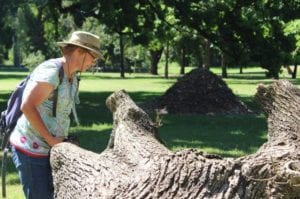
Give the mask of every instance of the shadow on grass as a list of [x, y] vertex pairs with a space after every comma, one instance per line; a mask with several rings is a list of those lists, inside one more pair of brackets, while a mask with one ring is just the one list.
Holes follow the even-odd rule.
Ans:
[[26, 77], [29, 73], [12, 73], [6, 72], [8, 73], [0, 73], [0, 78], [1, 80], [10, 79], [16, 79], [20, 80]]
[[254, 100], [254, 96], [249, 97], [251, 96], [244, 97], [246, 96], [238, 96], [238, 97], [240, 100], [241, 101], [255, 114], [259, 114], [263, 113], [263, 112], [259, 104]]
[[171, 76], [167, 79], [163, 77], [165, 76], [159, 75], [153, 75], [144, 73], [138, 74], [140, 73], [134, 74], [125, 74], [125, 78], [121, 78], [121, 77], [116, 75], [117, 73], [113, 76], [109, 74], [101, 73], [100, 73], [93, 75], [86, 73], [82, 75], [83, 80], [84, 79], [99, 79], [112, 80], [116, 80], [121, 79], [119, 80], [130, 79], [159, 79], [164, 80], [173, 79], [177, 79], [181, 76]]
[[101, 130], [94, 130], [88, 129], [84, 130], [79, 128], [72, 131], [72, 134], [77, 135], [80, 141], [80, 146], [85, 149], [96, 153], [100, 153], [106, 148], [110, 137], [111, 129]]
[[229, 74], [228, 77], [229, 78], [240, 80], [259, 80], [257, 81], [262, 80], [268, 80], [267, 78], [259, 74], [254, 74], [248, 75], [250, 74], [246, 75], [248, 74]]
[[[183, 115], [166, 115], [163, 122], [165, 123], [160, 130], [162, 139], [165, 140], [169, 148], [172, 148], [180, 146], [191, 148], [201, 148], [204, 146], [223, 150], [222, 155], [227, 156], [236, 156], [225, 151], [235, 149], [245, 154], [253, 152], [253, 148], [259, 147], [265, 140], [264, 136], [266, 132], [266, 121], [265, 117], [257, 115], [261, 110], [258, 105], [253, 99], [253, 97], [240, 97], [241, 100], [252, 110], [257, 114], [246, 115], [225, 116]], [[97, 93], [85, 92], [81, 94], [81, 104], [78, 108], [78, 111], [82, 126], [89, 126], [93, 124], [107, 123], [112, 124], [112, 115], [105, 105], [105, 100], [112, 92], [105, 92]], [[129, 93], [130, 96], [136, 103], [145, 101], [161, 95], [158, 93], [138, 92]], [[107, 142], [109, 136], [109, 132], [104, 132], [108, 137], [102, 138], [100, 139], [105, 141], [105, 146], [96, 145], [100, 148], [96, 151], [100, 151], [106, 147]], [[84, 136], [86, 134], [81, 132], [80, 135]], [[203, 144], [200, 144], [196, 141], [199, 141]], [[152, 114], [151, 118], [155, 118]], [[91, 150], [95, 147], [91, 146]]]
[[[213, 153], [226, 157], [236, 157], [247, 154], [254, 153], [258, 147], [260, 147], [266, 140], [267, 125], [265, 117], [255, 115], [233, 116], [201, 116], [197, 115], [191, 116], [185, 116], [167, 115], [163, 117], [163, 125], [159, 130], [161, 138], [167, 143], [168, 148], [176, 149], [177, 148], [196, 148], [205, 151], [213, 149]], [[176, 126], [176, 131], [174, 127], [174, 126]]]
[[[112, 123], [112, 114], [106, 106], [105, 102], [108, 97], [113, 93], [111, 92], [80, 92], [80, 104], [76, 106], [77, 112], [81, 125], [85, 126], [89, 126], [93, 124], [108, 123]], [[137, 103], [153, 99], [153, 98], [158, 96], [162, 93], [148, 92], [129, 92], [130, 97]], [[9, 92], [4, 92], [0, 94], [0, 110], [3, 111], [6, 107], [6, 102], [9, 97]], [[71, 124], [74, 125], [74, 123]]]
[[[260, 82], [259, 80], [255, 81], [250, 81], [244, 82], [246, 81], [239, 79], [241, 80], [239, 80], [235, 78], [233, 79], [228, 79], [228, 80], [227, 84], [234, 85], [232, 84], [239, 85], [244, 85], [242, 84], [251, 85], [257, 85], [258, 87], [258, 84], [262, 84], [266, 86], [270, 85], [272, 83], [277, 80], [269, 79], [262, 79]], [[300, 86], [300, 79], [293, 79], [283, 78], [279, 80], [287, 80], [291, 82], [293, 84], [298, 86], [299, 84]]]
[[[275, 81], [275, 79], [266, 77], [266, 72], [262, 71], [256, 72], [245, 72], [242, 74], [240, 74], [236, 72], [230, 72], [230, 71], [226, 74], [228, 74], [228, 77], [223, 80], [229, 79], [230, 83], [237, 84], [241, 84], [245, 83], [246, 80], [247, 82], [247, 84], [256, 84], [259, 82], [266, 84], [270, 84], [271, 82]], [[280, 74], [279, 75], [279, 80], [283, 80], [284, 79], [288, 80], [294, 84], [299, 85], [300, 83], [300, 79], [292, 79], [291, 76], [287, 76]], [[217, 73], [220, 78], [222, 78], [222, 74], [221, 73]]]
[[[80, 92], [80, 99], [81, 103], [77, 106], [77, 110], [81, 125], [86, 126], [92, 125], [93, 124], [108, 123], [112, 123], [112, 114], [106, 106], [105, 102], [108, 97], [113, 93], [111, 92]], [[155, 97], [160, 95], [160, 93], [142, 92], [129, 92], [130, 97], [137, 103], [152, 99]]]
[[[234, 147], [242, 150], [248, 153], [250, 149], [245, 146], [239, 146], [239, 142], [248, 141], [249, 147], [256, 147], [262, 143], [261, 135], [260, 132], [266, 131], [265, 118], [257, 117], [257, 115], [239, 116], [234, 116], [230, 117], [226, 116], [215, 116], [217, 117], [199, 115], [191, 116], [185, 116], [167, 115], [166, 124], [160, 129], [163, 133], [166, 129], [168, 133], [163, 135], [170, 148], [182, 145], [189, 147], [201, 147], [202, 145], [195, 144], [194, 140], [199, 140], [208, 146], [217, 147], [216, 143], [220, 141], [225, 149]], [[112, 124], [112, 114], [105, 105], [105, 101], [112, 92], [81, 92], [80, 97], [81, 103], [77, 107], [78, 115], [82, 126], [87, 127], [97, 124]], [[94, 130], [82, 130], [82, 132], [75, 131], [83, 139], [83, 147], [87, 146], [90, 150], [99, 152], [106, 147], [110, 131], [104, 131], [104, 134]], [[128, 94], [136, 103], [146, 101], [154, 98], [160, 95], [160, 93], [138, 92], [133, 92]], [[252, 97], [240, 97], [241, 100], [256, 113], [260, 113], [261, 112], [257, 104], [254, 102]], [[101, 136], [94, 140], [106, 140], [97, 144], [88, 144], [89, 140], [93, 141], [93, 136]], [[228, 132], [241, 132], [241, 134], [234, 136], [228, 134]], [[0, 108], [3, 109], [6, 103], [0, 99]], [[8, 98], [8, 94], [1, 94], [0, 98]], [[174, 142], [175, 138], [181, 139], [182, 143]], [[255, 128], [254, 130], [249, 132], [249, 126]], [[237, 138], [241, 139], [234, 142], [229, 141]], [[186, 137], [187, 143], [183, 143], [183, 141]], [[209, 140], [203, 138], [208, 135]], [[250, 137], [252, 138], [253, 142], [249, 142]], [[196, 132], [191, 134], [187, 132]], [[71, 126], [75, 126], [73, 122]], [[222, 140], [219, 140], [221, 135]], [[152, 115], [151, 118], [155, 118]], [[203, 130], [207, 129], [206, 132]]]
[[[193, 115], [167, 115], [163, 116], [163, 125], [159, 130], [160, 137], [164, 140], [168, 148], [173, 149], [180, 148], [196, 148], [200, 150], [208, 151], [212, 148], [218, 151], [212, 153], [221, 155], [224, 157], [237, 157], [243, 154], [249, 154], [253, 152], [266, 141], [266, 136], [267, 129], [265, 116], [252, 115], [232, 116], [215, 116]], [[110, 136], [111, 128], [101, 129], [101, 127], [91, 127], [95, 124], [104, 124], [102, 123], [112, 124], [112, 115], [106, 106], [104, 101], [112, 92], [80, 92], [81, 104], [77, 107], [79, 117], [81, 122], [81, 126], [71, 128], [71, 133], [77, 135], [80, 140], [81, 147], [90, 151], [101, 153], [107, 146]], [[136, 103], [145, 101], [160, 95], [160, 93], [138, 92], [128, 93]], [[7, 174], [16, 174], [16, 170], [11, 159], [9, 157]], [[7, 98], [9, 94], [5, 93], [0, 95], [0, 108], [3, 109], [4, 105], [3, 98]], [[15, 178], [9, 178], [7, 184], [16, 184], [20, 182]], [[247, 105], [252, 103], [250, 97], [241, 98]], [[232, 150], [239, 151], [237, 154], [232, 153]]]
[[[8, 175], [13, 174], [17, 174], [17, 170], [14, 165], [12, 159], [10, 151], [8, 154], [7, 164], [6, 177], [6, 183], [12, 185], [21, 183], [20, 182], [18, 178], [19, 177], [9, 178]], [[3, 158], [3, 154], [1, 151], [0, 161], [0, 165], [2, 165]], [[2, 177], [2, 172], [1, 175]]]
[[296, 85], [300, 85], [300, 79], [288, 79], [289, 81]]

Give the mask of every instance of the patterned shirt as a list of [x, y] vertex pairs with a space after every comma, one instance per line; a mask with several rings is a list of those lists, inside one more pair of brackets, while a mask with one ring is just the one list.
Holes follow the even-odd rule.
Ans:
[[[34, 82], [46, 82], [50, 84], [55, 88], [58, 88], [58, 97], [57, 102], [56, 117], [53, 117], [53, 91], [48, 98], [37, 107], [43, 121], [51, 134], [57, 137], [67, 137], [70, 124], [70, 120], [69, 116], [71, 112], [74, 102], [79, 103], [78, 94], [78, 81], [76, 75], [73, 76], [73, 80], [70, 84], [66, 75], [65, 74], [60, 85], [59, 76], [59, 64], [62, 64], [61, 59], [57, 59], [47, 60], [35, 68], [31, 75], [30, 79], [24, 91], [23, 97], [26, 96], [34, 85]], [[10, 140], [11, 144], [21, 151], [31, 156], [38, 157], [44, 157], [49, 155], [50, 147], [36, 130], [32, 126], [25, 116], [24, 113], [19, 119], [16, 126], [11, 135]]]

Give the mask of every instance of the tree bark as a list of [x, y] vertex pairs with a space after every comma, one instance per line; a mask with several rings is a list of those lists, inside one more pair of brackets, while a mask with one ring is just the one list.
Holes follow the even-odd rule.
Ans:
[[241, 64], [239, 68], [240, 69], [239, 74], [243, 74], [243, 65]]
[[13, 45], [13, 62], [15, 67], [20, 67], [21, 65], [21, 60], [20, 49], [18, 36], [17, 32], [19, 31], [18, 28], [18, 18], [17, 13], [18, 11], [16, 7], [12, 12], [13, 16], [13, 33], [12, 37]]
[[180, 66], [180, 75], [184, 75], [185, 73], [185, 68], [188, 64], [187, 63], [187, 59], [186, 55], [187, 57], [187, 52], [186, 47], [187, 46], [183, 45], [180, 51], [181, 55]]
[[120, 53], [120, 77], [124, 79], [125, 77], [125, 73], [124, 58], [124, 34], [121, 32], [119, 32], [119, 37]]
[[210, 48], [211, 44], [210, 41], [209, 41], [206, 39], [204, 39], [204, 43], [203, 46], [205, 51], [204, 52], [204, 64], [203, 66], [204, 68], [209, 70], [211, 66], [211, 46]]
[[170, 43], [168, 39], [167, 41], [165, 53], [165, 66], [164, 77], [167, 79], [169, 76], [169, 49]]
[[267, 88], [262, 85], [258, 86], [258, 91], [255, 97], [258, 102], [262, 105], [263, 109], [268, 116], [268, 141], [254, 154], [235, 159], [231, 158], [222, 158], [216, 155], [208, 154], [191, 149], [184, 150], [174, 153], [170, 151], [156, 139], [157, 128], [146, 113], [135, 104], [125, 91], [114, 92], [107, 100], [106, 104], [113, 114], [114, 123], [111, 137], [107, 149], [100, 154], [93, 153], [68, 143], [62, 143], [55, 146], [51, 151], [51, 162], [53, 173], [55, 192], [55, 198], [138, 198], [224, 198], [228, 199], [237, 198], [297, 198], [300, 194], [300, 154], [299, 150], [300, 118], [300, 90], [287, 81], [276, 81]]
[[221, 56], [221, 62], [222, 74], [222, 78], [226, 78], [229, 76], [227, 74], [226, 57], [225, 55], [222, 51]]
[[154, 50], [150, 50], [151, 60], [151, 66], [150, 73], [153, 75], [158, 75], [158, 64], [161, 57], [163, 51], [163, 47], [159, 48], [161, 49]]
[[296, 79], [297, 75], [297, 65], [295, 62], [294, 67], [294, 69], [292, 75], [292, 79]]

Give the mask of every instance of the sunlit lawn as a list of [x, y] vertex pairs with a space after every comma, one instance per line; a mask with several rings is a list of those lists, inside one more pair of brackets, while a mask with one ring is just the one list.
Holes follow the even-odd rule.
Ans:
[[[174, 151], [189, 148], [195, 148], [199, 150], [220, 155], [226, 157], [237, 157], [246, 155], [255, 152], [266, 140], [267, 125], [265, 116], [261, 112], [259, 106], [253, 101], [253, 97], [256, 91], [257, 84], [261, 83], [268, 84], [274, 80], [265, 79], [264, 70], [259, 68], [245, 68], [243, 74], [239, 74], [239, 69], [229, 69], [226, 81], [228, 85], [239, 98], [255, 112], [255, 114], [230, 116], [228, 115], [211, 116], [197, 115], [163, 115], [162, 120], [163, 124], [159, 131], [160, 136], [169, 148]], [[170, 79], [163, 79], [163, 69], [158, 70], [160, 75], [154, 76], [147, 74], [125, 74], [126, 79], [120, 79], [120, 73], [108, 73], [82, 74], [80, 85], [80, 97], [81, 103], [77, 108], [81, 125], [77, 128], [74, 124], [70, 132], [79, 136], [81, 141], [81, 146], [89, 150], [99, 153], [105, 149], [109, 138], [112, 127], [112, 115], [106, 107], [105, 102], [106, 98], [114, 91], [124, 89], [128, 92], [135, 102], [140, 103], [161, 95], [177, 80], [179, 68], [173, 66], [170, 70]], [[19, 80], [26, 76], [27, 73], [10, 73], [0, 72], [0, 111], [5, 107], [5, 103], [11, 90], [13, 89]], [[13, 166], [10, 159], [9, 169], [7, 175], [7, 190], [8, 198], [16, 199], [23, 198], [16, 171]], [[221, 71], [218, 67], [210, 69], [220, 76]], [[283, 73], [280, 78], [289, 78], [287, 74]], [[300, 85], [299, 80], [293, 80], [293, 83]], [[186, 72], [192, 69], [187, 67]]]

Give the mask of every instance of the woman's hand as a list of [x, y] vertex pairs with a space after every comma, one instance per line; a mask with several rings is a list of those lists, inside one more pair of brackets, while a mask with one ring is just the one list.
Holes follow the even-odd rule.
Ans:
[[51, 135], [48, 136], [47, 137], [46, 135], [45, 140], [51, 147], [62, 142], [63, 142], [63, 137], [54, 137]]
[[51, 147], [63, 141], [63, 138], [59, 137], [55, 137], [51, 135], [51, 134], [44, 123], [39, 112], [37, 108], [41, 103], [47, 99], [54, 88], [51, 84], [43, 82], [35, 82], [35, 85], [26, 94], [23, 98], [21, 109], [24, 114], [28, 120], [34, 128], [45, 140]]

